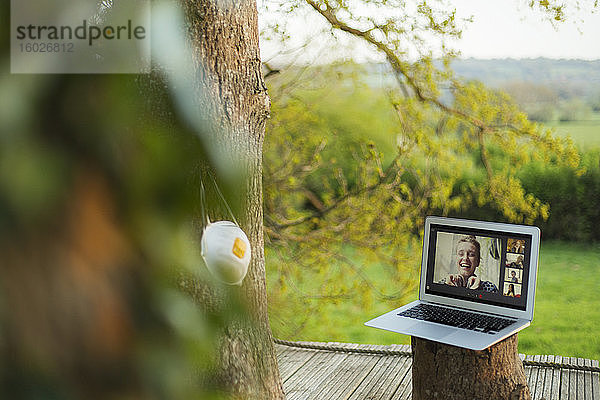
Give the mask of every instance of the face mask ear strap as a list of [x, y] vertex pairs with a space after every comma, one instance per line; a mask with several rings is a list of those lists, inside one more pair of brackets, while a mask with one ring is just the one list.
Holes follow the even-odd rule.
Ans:
[[[202, 223], [204, 228], [210, 224], [210, 219], [208, 215], [206, 204], [206, 192], [202, 178], [200, 178], [200, 199], [201, 213]], [[239, 224], [236, 219], [227, 201], [221, 191], [218, 185], [214, 176], [210, 173], [208, 173], [214, 185], [216, 191], [221, 200], [228, 212], [233, 222], [239, 227]]]
[[200, 197], [201, 215], [203, 227], [203, 229], [207, 227], [210, 223], [210, 220], [208, 214], [206, 210], [206, 196], [204, 184], [202, 179], [200, 179]]
[[223, 203], [225, 206], [231, 217], [233, 222], [239, 227], [239, 224], [236, 219], [228, 203], [220, 190], [218, 185], [213, 175], [211, 173], [211, 177], [216, 190]]

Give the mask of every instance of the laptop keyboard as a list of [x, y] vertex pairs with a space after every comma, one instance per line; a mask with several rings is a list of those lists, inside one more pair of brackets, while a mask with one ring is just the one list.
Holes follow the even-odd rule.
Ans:
[[511, 319], [476, 313], [422, 303], [413, 307], [398, 314], [398, 315], [426, 321], [485, 333], [494, 334], [517, 321]]

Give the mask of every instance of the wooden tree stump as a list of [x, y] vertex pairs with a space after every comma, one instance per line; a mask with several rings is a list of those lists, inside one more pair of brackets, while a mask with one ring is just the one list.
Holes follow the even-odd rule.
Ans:
[[412, 395], [413, 400], [437, 399], [454, 400], [476, 399], [495, 400], [530, 400], [531, 396], [522, 362], [518, 356], [517, 346], [518, 340], [515, 334], [483, 351], [470, 350], [414, 337], [411, 338], [413, 356], [412, 377], [413, 390]]

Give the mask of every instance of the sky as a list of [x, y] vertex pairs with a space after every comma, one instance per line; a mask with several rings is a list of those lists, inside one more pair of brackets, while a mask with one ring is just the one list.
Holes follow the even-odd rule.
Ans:
[[591, 15], [588, 9], [568, 15], [567, 21], [558, 24], [556, 30], [549, 21], [543, 19], [540, 13], [531, 9], [521, 2], [510, 0], [493, 1], [487, 0], [453, 0], [452, 4], [456, 7], [458, 15], [466, 17], [472, 14], [474, 21], [466, 26], [461, 40], [455, 43], [456, 47], [461, 50], [463, 57], [484, 58], [535, 58], [540, 57], [555, 58], [600, 59], [600, 9]]
[[[456, 8], [458, 17], [467, 18], [472, 16], [474, 21], [465, 25], [461, 39], [450, 43], [451, 47], [460, 51], [462, 58], [492, 59], [497, 58], [532, 58], [543, 57], [557, 59], [578, 59], [593, 60], [600, 59], [600, 8], [592, 14], [590, 5], [579, 11], [572, 7], [573, 2], [568, 2], [569, 6], [566, 21], [554, 25], [540, 12], [529, 8], [526, 0], [447, 0]], [[293, 42], [296, 37], [309, 37], [325, 25], [320, 17], [312, 9], [303, 16], [295, 16], [293, 22], [288, 24], [292, 35], [291, 47], [300, 47], [302, 42]], [[291, 55], [294, 57], [313, 59], [312, 62], [328, 62], [335, 56], [330, 47], [317, 44], [326, 40], [314, 39], [310, 49]], [[340, 54], [354, 53], [353, 57], [356, 61], [377, 60], [377, 56], [366, 46], [355, 41], [345, 43], [343, 38], [338, 45]], [[276, 45], [262, 42], [260, 46], [264, 61], [273, 58], [280, 48]], [[262, 15], [264, 21], [268, 16]], [[586, 4], [586, 0], [581, 1]]]

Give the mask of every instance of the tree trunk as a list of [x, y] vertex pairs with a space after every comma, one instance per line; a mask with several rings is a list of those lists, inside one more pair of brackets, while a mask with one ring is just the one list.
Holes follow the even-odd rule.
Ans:
[[515, 334], [483, 351], [474, 351], [414, 337], [411, 338], [413, 357], [412, 377], [413, 387], [412, 400], [430, 399], [461, 400], [467, 399], [504, 400], [527, 400], [531, 398], [523, 366], [517, 352], [517, 334]]
[[[240, 210], [238, 221], [250, 240], [252, 257], [248, 272], [240, 289], [233, 287], [250, 312], [247, 320], [233, 319], [222, 333], [219, 366], [219, 385], [236, 399], [284, 399], [267, 311], [263, 231], [262, 185], [262, 151], [266, 119], [269, 115], [270, 103], [262, 77], [258, 38], [257, 9], [255, 0], [234, 1], [230, 0], [183, 0], [199, 81], [198, 94], [200, 111], [206, 123], [206, 133], [217, 146], [217, 157], [225, 157], [245, 175], [240, 187], [242, 194], [232, 201], [234, 210]], [[204, 293], [199, 293], [200, 301], [207, 303], [215, 301]]]

